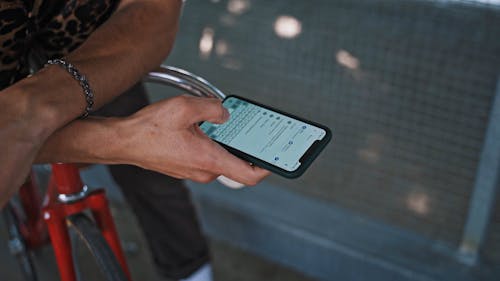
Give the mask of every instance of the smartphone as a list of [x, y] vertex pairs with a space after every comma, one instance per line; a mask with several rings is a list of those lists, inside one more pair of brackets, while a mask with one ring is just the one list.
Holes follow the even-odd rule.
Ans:
[[288, 178], [295, 178], [302, 175], [331, 139], [331, 132], [327, 127], [261, 104], [239, 96], [232, 95], [226, 97], [223, 101], [223, 105], [230, 113], [230, 119], [223, 124], [215, 124], [208, 122], [203, 122], [199, 125], [202, 131], [212, 139], [220, 144], [233, 154], [253, 164]]

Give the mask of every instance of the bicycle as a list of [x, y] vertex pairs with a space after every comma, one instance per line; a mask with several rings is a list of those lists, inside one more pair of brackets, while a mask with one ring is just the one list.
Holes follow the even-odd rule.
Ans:
[[[104, 189], [90, 190], [81, 180], [77, 166], [73, 164], [61, 163], [51, 164], [52, 169], [48, 188], [43, 200], [33, 173], [28, 181], [22, 185], [18, 193], [19, 203], [10, 200], [2, 211], [8, 232], [10, 252], [16, 257], [21, 267], [22, 275], [26, 281], [33, 281], [38, 280], [33, 262], [31, 257], [31, 253], [44, 245], [52, 244], [61, 281], [77, 281], [77, 275], [72, 252], [69, 229], [73, 229], [78, 239], [82, 240], [92, 255], [106, 280], [119, 281], [132, 280], [110, 210]], [[204, 79], [185, 70], [169, 66], [161, 66], [143, 78], [144, 82], [156, 83], [174, 87], [196, 96], [222, 99], [226, 96], [218, 89]], [[91, 217], [84, 213], [88, 211], [92, 213]]]

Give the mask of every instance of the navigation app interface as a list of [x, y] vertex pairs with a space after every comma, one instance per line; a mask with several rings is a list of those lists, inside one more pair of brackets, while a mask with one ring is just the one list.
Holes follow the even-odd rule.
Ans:
[[230, 113], [230, 119], [225, 123], [220, 125], [207, 122], [204, 122], [200, 127], [209, 137], [219, 142], [241, 151], [279, 167], [287, 171], [295, 171], [301, 164], [299, 160], [313, 143], [317, 140], [321, 140], [326, 134], [325, 130], [303, 122], [233, 97], [229, 97], [224, 101], [223, 105]]

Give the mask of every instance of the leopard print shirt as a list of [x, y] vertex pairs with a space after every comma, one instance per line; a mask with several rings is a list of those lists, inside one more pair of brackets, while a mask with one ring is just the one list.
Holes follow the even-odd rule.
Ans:
[[32, 62], [29, 58], [36, 57], [45, 61], [50, 59], [63, 57], [83, 43], [93, 31], [109, 18], [115, 9], [119, 1], [107, 0], [71, 0], [67, 1], [57, 0], [0, 0], [0, 90], [29, 75]]

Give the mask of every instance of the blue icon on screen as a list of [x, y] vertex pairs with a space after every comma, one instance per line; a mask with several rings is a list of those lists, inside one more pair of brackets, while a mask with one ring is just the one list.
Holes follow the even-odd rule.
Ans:
[[302, 129], [306, 129], [307, 128], [304, 124], [304, 126], [302, 126]]
[[293, 143], [292, 139], [291, 141], [290, 139], [289, 144], [292, 145]]
[[280, 158], [276, 156], [274, 159], [276, 161], [280, 160], [278, 159]]

